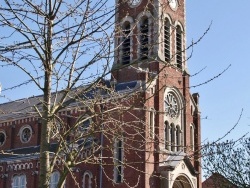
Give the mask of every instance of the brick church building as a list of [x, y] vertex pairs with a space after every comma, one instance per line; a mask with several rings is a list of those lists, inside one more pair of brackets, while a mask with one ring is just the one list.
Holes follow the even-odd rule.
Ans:
[[[120, 136], [112, 138], [108, 134], [96, 133], [93, 140], [98, 145], [102, 145], [103, 150], [93, 149], [89, 143], [85, 142], [83, 146], [85, 149], [81, 156], [87, 158], [92, 155], [94, 159], [102, 156], [101, 162], [91, 164], [91, 159], [71, 168], [73, 177], [66, 177], [65, 187], [81, 187], [85, 188], [96, 187], [105, 188], [116, 187], [123, 188], [127, 187], [150, 188], [201, 188], [201, 171], [199, 154], [200, 144], [200, 125], [199, 94], [190, 94], [189, 85], [189, 76], [186, 51], [186, 17], [185, 0], [127, 0], [116, 0], [117, 7], [116, 14], [116, 33], [115, 48], [120, 49], [115, 51], [115, 57], [110, 81], [104, 81], [103, 84], [122, 94], [132, 91], [138, 93], [129, 100], [132, 107], [122, 114], [122, 122], [129, 125]], [[27, 188], [37, 188], [39, 169], [39, 158], [41, 123], [39, 119], [32, 114], [32, 106], [39, 106], [42, 96], [37, 96], [6, 103], [0, 105], [0, 187]], [[58, 115], [70, 126], [73, 122], [83, 111], [76, 110], [76, 102], [72, 102], [66, 109], [60, 111]], [[62, 160], [55, 160], [57, 166], [51, 174], [50, 187], [56, 187], [61, 173]], [[52, 153], [57, 150], [57, 143], [52, 137], [51, 148]], [[113, 113], [114, 120], [120, 118], [120, 114]], [[90, 122], [86, 121], [83, 126], [89, 126]]]

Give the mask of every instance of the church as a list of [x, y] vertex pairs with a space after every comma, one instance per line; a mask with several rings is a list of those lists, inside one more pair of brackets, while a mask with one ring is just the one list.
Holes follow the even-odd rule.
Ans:
[[[187, 61], [186, 28], [186, 0], [116, 0], [115, 29], [115, 50], [111, 79], [100, 83], [112, 89], [121, 96], [118, 103], [130, 103], [124, 111], [115, 112], [110, 116], [107, 124], [97, 124], [98, 120], [107, 118], [105, 114], [92, 120], [87, 118], [83, 123], [83, 127], [77, 131], [83, 131], [83, 135], [88, 135], [92, 122], [99, 125], [99, 129], [87, 139], [78, 140], [74, 147], [80, 147], [85, 149], [80, 155], [85, 161], [70, 168], [72, 176], [66, 178], [64, 187], [103, 188], [117, 187], [122, 188], [132, 187], [145, 188], [201, 188], [201, 167], [200, 150], [201, 140], [200, 136], [201, 132], [199, 104], [199, 93], [191, 94]], [[39, 153], [41, 126], [41, 120], [32, 114], [31, 106], [39, 106], [42, 96], [37, 96], [6, 103], [0, 104], [0, 187], [25, 188], [37, 188], [39, 169]], [[88, 110], [86, 107], [80, 108], [84, 110], [75, 110], [78, 104], [74, 101], [65, 109], [60, 111], [58, 115], [69, 128], [78, 116]], [[64, 161], [57, 159], [55, 170], [51, 173], [50, 187], [56, 187], [62, 172], [61, 166]], [[51, 148], [52, 153], [57, 150], [57, 142], [52, 137]], [[126, 95], [130, 98], [124, 102], [122, 98]], [[69, 143], [76, 134], [67, 138]], [[27, 113], [8, 113], [14, 111]], [[112, 104], [108, 104], [105, 108], [109, 108]], [[116, 127], [117, 131], [112, 131]]]

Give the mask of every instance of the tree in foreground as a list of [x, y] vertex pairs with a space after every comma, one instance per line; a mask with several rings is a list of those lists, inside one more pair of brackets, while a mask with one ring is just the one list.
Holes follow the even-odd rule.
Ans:
[[[41, 91], [41, 96], [29, 98], [27, 103], [32, 104], [29, 109], [21, 109], [10, 113], [37, 118], [40, 124], [40, 155], [39, 188], [49, 187], [50, 181], [50, 176], [54, 169], [59, 168], [61, 173], [58, 187], [62, 187], [67, 176], [76, 179], [74, 173], [78, 164], [88, 164], [101, 166], [101, 171], [109, 180], [113, 181], [112, 177], [108, 177], [108, 171], [114, 171], [117, 183], [122, 181], [129, 187], [135, 187], [142, 177], [131, 177], [137, 179], [135, 185], [130, 185], [122, 175], [124, 168], [136, 170], [149, 176], [143, 165], [148, 161], [140, 161], [144, 157], [149, 161], [153, 159], [159, 159], [157, 164], [149, 162], [153, 170], [165, 164], [165, 160], [169, 160], [169, 166], [175, 164], [175, 158], [183, 158], [187, 156], [180, 152], [193, 153], [197, 151], [194, 162], [197, 169], [199, 168], [199, 131], [198, 126], [187, 124], [183, 117], [189, 114], [194, 122], [199, 126], [198, 95], [191, 97], [189, 93], [189, 76], [186, 71], [186, 62], [183, 32], [181, 26], [173, 27], [167, 20], [165, 27], [157, 25], [159, 20], [163, 15], [158, 15], [157, 20], [151, 15], [150, 19], [146, 17], [142, 17], [141, 21], [124, 27], [115, 22], [116, 9], [122, 9], [126, 1], [114, 6], [107, 1], [97, 0], [93, 1], [83, 0], [72, 1], [62, 0], [4, 0], [0, 6], [0, 26], [5, 32], [0, 32], [0, 62], [2, 67], [14, 67], [23, 72], [23, 79], [19, 83], [8, 89], [17, 89], [27, 84]], [[116, 85], [114, 80], [107, 82], [103, 79], [111, 74], [111, 68], [114, 58], [120, 58], [125, 62], [120, 66], [114, 66], [112, 71], [118, 71], [122, 68], [129, 67], [135, 73], [148, 80], [140, 83], [131, 82], [127, 85]], [[165, 56], [164, 62], [160, 64], [154, 60], [149, 52], [153, 51], [156, 45], [162, 46], [163, 41], [157, 41], [154, 45], [149, 38], [158, 39], [157, 33], [151, 33], [153, 23], [160, 30], [164, 30]], [[138, 56], [140, 56], [139, 61], [147, 62], [140, 67], [136, 61], [129, 65], [131, 53], [136, 54], [128, 48], [131, 37], [140, 44]], [[162, 99], [160, 104], [155, 106], [159, 109], [145, 108], [159, 99], [153, 100], [156, 92], [162, 93]], [[172, 53], [170, 45], [176, 29], [177, 34], [175, 39], [177, 48], [177, 52]], [[141, 15], [150, 15], [147, 9], [155, 10], [160, 8], [148, 3]], [[175, 182], [176, 186], [182, 183], [188, 184], [185, 178], [181, 177]], [[184, 141], [184, 132], [185, 128], [190, 136], [190, 140]], [[153, 68], [159, 68], [149, 72], [146, 66], [149, 61]], [[51, 142], [55, 142], [57, 146], [55, 150], [51, 151]], [[123, 157], [125, 153], [135, 160], [129, 161]], [[133, 31], [140, 30], [140, 37], [132, 35]], [[161, 173], [150, 176], [150, 182], [156, 176], [161, 178]], [[166, 79], [173, 84], [166, 90]], [[115, 40], [120, 42], [113, 48]], [[163, 126], [159, 130], [153, 126]], [[104, 148], [102, 143], [104, 138], [106, 143]], [[61, 161], [61, 165], [57, 165], [57, 160]], [[156, 119], [158, 124], [151, 123]], [[76, 181], [75, 184], [79, 187], [80, 183]], [[152, 121], [146, 122], [146, 117]], [[167, 94], [163, 97], [164, 89]], [[165, 182], [170, 180], [162, 178]], [[167, 67], [169, 72], [164, 72]], [[170, 158], [169, 153], [174, 153]], [[101, 140], [95, 140], [97, 136]], [[120, 49], [124, 50], [122, 55]], [[137, 28], [137, 24], [142, 24]]]
[[[246, 188], [250, 186], [250, 137], [246, 138], [241, 138], [240, 140], [234, 141], [233, 140], [219, 143], [209, 144], [206, 146], [203, 152], [203, 168], [206, 179], [214, 173], [214, 178], [212, 183], [217, 187], [226, 187], [226, 185], [234, 185], [237, 187]], [[227, 181], [223, 181], [224, 177]]]
[[[117, 178], [121, 180], [122, 165], [133, 166], [132, 164], [125, 164], [125, 160], [121, 162], [121, 152], [135, 153], [139, 156], [146, 139], [143, 133], [146, 125], [141, 119], [138, 110], [142, 110], [144, 101], [140, 101], [137, 106], [133, 106], [135, 98], [141, 98], [138, 91], [142, 87], [134, 87], [131, 91], [121, 92], [111, 83], [107, 83], [103, 78], [110, 76], [112, 64], [114, 60], [113, 53], [118, 50], [114, 48], [114, 37], [122, 33], [117, 26], [117, 33], [114, 32], [115, 24], [114, 18], [116, 10], [120, 5], [115, 6], [107, 1], [98, 0], [94, 1], [79, 0], [74, 2], [61, 0], [37, 0], [33, 1], [27, 0], [14, 1], [4, 0], [0, 6], [0, 26], [6, 32], [1, 32], [0, 61], [2, 67], [13, 67], [24, 73], [18, 84], [6, 89], [18, 89], [24, 85], [39, 89], [42, 95], [37, 97], [29, 98], [26, 102], [33, 105], [28, 109], [12, 109], [12, 113], [39, 119], [40, 129], [40, 154], [39, 187], [49, 187], [51, 173], [58, 167], [61, 173], [58, 187], [62, 187], [68, 174], [74, 179], [74, 171], [76, 166], [82, 163], [105, 166], [116, 165]], [[95, 139], [97, 135], [105, 138], [109, 141], [108, 147], [103, 148], [101, 139], [97, 143]], [[111, 158], [108, 164], [102, 164], [102, 158], [106, 151]], [[125, 134], [128, 145], [123, 147], [122, 143]], [[57, 143], [56, 149], [52, 151], [50, 146], [53, 142]], [[129, 143], [137, 142], [138, 147], [134, 148]], [[124, 116], [130, 117], [130, 121], [123, 122]], [[117, 144], [117, 151], [113, 150], [113, 144]], [[138, 107], [137, 112], [133, 113], [132, 109]], [[63, 162], [57, 167], [57, 160]], [[79, 182], [75, 182], [76, 186], [80, 186]], [[124, 148], [128, 151], [120, 151]], [[111, 159], [114, 155], [117, 159]], [[102, 169], [105, 174], [105, 169]]]
[[[100, 121], [94, 118], [101, 117], [100, 113], [105, 114], [108, 121], [109, 114], [114, 111], [118, 111], [121, 106], [117, 102], [119, 95], [113, 96], [114, 89], [106, 85], [102, 79], [110, 73], [111, 63], [113, 60], [113, 35], [115, 7], [106, 1], [93, 1], [79, 0], [74, 2], [61, 0], [38, 0], [34, 1], [26, 0], [14, 1], [4, 0], [0, 6], [0, 25], [4, 32], [1, 32], [0, 38], [1, 42], [0, 49], [0, 60], [3, 67], [11, 66], [20, 70], [24, 73], [21, 82], [8, 89], [15, 89], [24, 85], [29, 84], [30, 87], [37, 88], [41, 91], [42, 96], [35, 99], [40, 103], [35, 103], [30, 112], [20, 111], [18, 113], [31, 116], [39, 118], [41, 123], [39, 187], [49, 187], [50, 175], [54, 168], [55, 162], [58, 158], [63, 161], [63, 172], [58, 186], [62, 185], [65, 178], [71, 171], [71, 167], [89, 159], [84, 158], [80, 160], [80, 154], [87, 142], [89, 143], [93, 135], [101, 131]], [[68, 109], [73, 110], [79, 115], [72, 117], [71, 127], [66, 123], [67, 115], [61, 116], [57, 114], [62, 111], [68, 111]], [[55, 140], [58, 144], [57, 150], [51, 156], [50, 143]], [[107, 98], [112, 98], [116, 100], [110, 101], [114, 106], [107, 109], [103, 104]], [[76, 144], [82, 146], [73, 151], [72, 149]], [[110, 95], [104, 99], [102, 94]], [[86, 135], [86, 129], [92, 129], [87, 133], [90, 135]], [[100, 159], [96, 159], [93, 163], [98, 161]], [[101, 147], [96, 147], [97, 151]]]

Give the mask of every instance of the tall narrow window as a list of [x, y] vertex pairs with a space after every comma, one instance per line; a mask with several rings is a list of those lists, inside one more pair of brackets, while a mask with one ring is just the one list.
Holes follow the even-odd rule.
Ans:
[[174, 124], [171, 124], [170, 131], [170, 139], [171, 147], [171, 151], [175, 151], [175, 129]]
[[51, 174], [50, 179], [50, 188], [57, 188], [58, 182], [59, 182], [60, 174], [58, 171], [55, 171]]
[[115, 154], [114, 167], [114, 176], [115, 176], [114, 178], [116, 183], [121, 183], [123, 179], [123, 139], [121, 138], [117, 139], [115, 141], [114, 156]]
[[176, 60], [177, 66], [178, 68], [182, 68], [182, 63], [183, 59], [182, 54], [183, 54], [182, 50], [183, 52], [182, 43], [182, 31], [180, 27], [181, 26], [177, 26], [176, 31]]
[[91, 172], [87, 171], [86, 171], [83, 176], [83, 188], [91, 188], [92, 186], [92, 180], [93, 176]]
[[171, 57], [170, 56], [171, 52], [170, 54], [170, 34], [171, 36], [170, 31], [170, 23], [168, 19], [166, 17], [165, 21], [164, 30], [164, 47], [165, 61], [170, 61]]
[[12, 188], [26, 188], [26, 183], [27, 185], [26, 179], [26, 175], [16, 175], [13, 177]]
[[194, 150], [194, 128], [192, 124], [190, 127], [190, 146], [191, 150], [195, 151]]
[[140, 54], [141, 60], [143, 60], [148, 59], [149, 45], [148, 47], [149, 43], [149, 22], [147, 18], [145, 18], [142, 22], [140, 28], [141, 35], [140, 38]]
[[170, 128], [169, 129], [169, 124], [166, 120], [165, 125], [165, 132], [164, 130], [165, 138], [165, 149], [169, 150], [169, 146], [171, 145], [170, 142], [170, 135], [172, 134], [169, 134]]
[[180, 149], [180, 142], [181, 144], [180, 135], [180, 128], [178, 125], [176, 128], [176, 150], [179, 151]]
[[150, 118], [149, 119], [149, 136], [150, 138], [154, 138], [154, 121], [155, 117], [153, 109], [151, 109], [149, 113]]
[[123, 31], [123, 36], [122, 51], [122, 64], [129, 64], [130, 62], [130, 51], [131, 43], [130, 30], [131, 32], [130, 24], [131, 23], [127, 22], [124, 24]]

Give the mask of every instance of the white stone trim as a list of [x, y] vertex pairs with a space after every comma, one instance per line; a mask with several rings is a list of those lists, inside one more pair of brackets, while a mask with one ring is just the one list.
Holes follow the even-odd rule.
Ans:
[[[170, 140], [171, 140], [170, 136], [170, 132], [169, 132], [172, 125], [174, 125], [174, 130], [175, 130], [173, 134], [175, 135], [174, 138], [174, 144], [175, 146], [176, 147], [176, 134], [177, 126], [179, 126], [180, 130], [179, 140], [180, 146], [184, 145], [184, 122], [184, 101], [182, 95], [178, 89], [173, 87], [167, 87], [164, 92], [164, 100], [165, 100], [166, 95], [169, 93], [171, 93], [176, 97], [178, 106], [179, 106], [179, 113], [177, 117], [176, 118], [172, 118], [165, 114], [164, 112], [164, 123], [165, 125], [163, 126], [164, 130], [162, 131], [164, 135], [162, 135], [162, 138], [164, 138], [164, 142], [162, 146], [160, 146], [160, 149], [163, 150], [167, 149], [167, 150], [171, 151]], [[162, 102], [164, 103], [163, 107], [163, 111], [165, 112], [165, 101]], [[166, 149], [165, 147], [165, 143], [169, 143], [169, 145]], [[166, 136], [165, 131], [169, 131], [167, 133], [167, 139]], [[168, 126], [166, 126], [166, 122], [168, 122]], [[177, 149], [175, 148], [174, 151], [173, 152], [177, 151]], [[182, 148], [180, 147], [179, 150], [182, 150]]]
[[[30, 141], [33, 134], [34, 133], [32, 127], [29, 125], [26, 125], [22, 126], [19, 130], [18, 134], [16, 135], [20, 137], [20, 141], [23, 143], [28, 143]], [[24, 135], [22, 135], [24, 130], [26, 129], [26, 128], [30, 130], [30, 134], [31, 134], [28, 140], [26, 141], [24, 141], [22, 137]]]
[[148, 50], [149, 50], [148, 53], [149, 57], [150, 57], [152, 53], [154, 48], [153, 49], [152, 42], [154, 37], [153, 36], [153, 19], [152, 14], [148, 11], [144, 11], [140, 13], [137, 16], [136, 20], [138, 20], [137, 25], [137, 35], [136, 35], [138, 43], [137, 44], [137, 55], [136, 59], [139, 60], [140, 60], [140, 52], [141, 54], [140, 49], [140, 43], [139, 43], [141, 35], [140, 32], [140, 27], [142, 22], [146, 17], [148, 20], [148, 40], [149, 38], [148, 45], [149, 45]]
[[92, 180], [93, 176], [91, 172], [87, 170], [87, 171], [84, 172], [82, 181], [83, 183], [82, 187], [85, 188], [85, 182], [86, 180], [85, 179], [88, 174], [89, 177], [88, 188], [92, 188]]
[[129, 33], [130, 41], [130, 63], [132, 62], [133, 58], [133, 49], [134, 45], [133, 41], [134, 29], [135, 26], [133, 18], [131, 16], [127, 16], [125, 17], [121, 20], [120, 25], [119, 27], [121, 28], [119, 32], [119, 35], [121, 35], [117, 38], [119, 46], [116, 47], [119, 49], [116, 49], [120, 52], [118, 52], [119, 56], [119, 64], [122, 64], [122, 55], [123, 55], [122, 51], [121, 47], [122, 49], [122, 43], [121, 43], [123, 39], [123, 38], [120, 33], [123, 32], [124, 26], [125, 23], [128, 22], [130, 23], [130, 35]]

